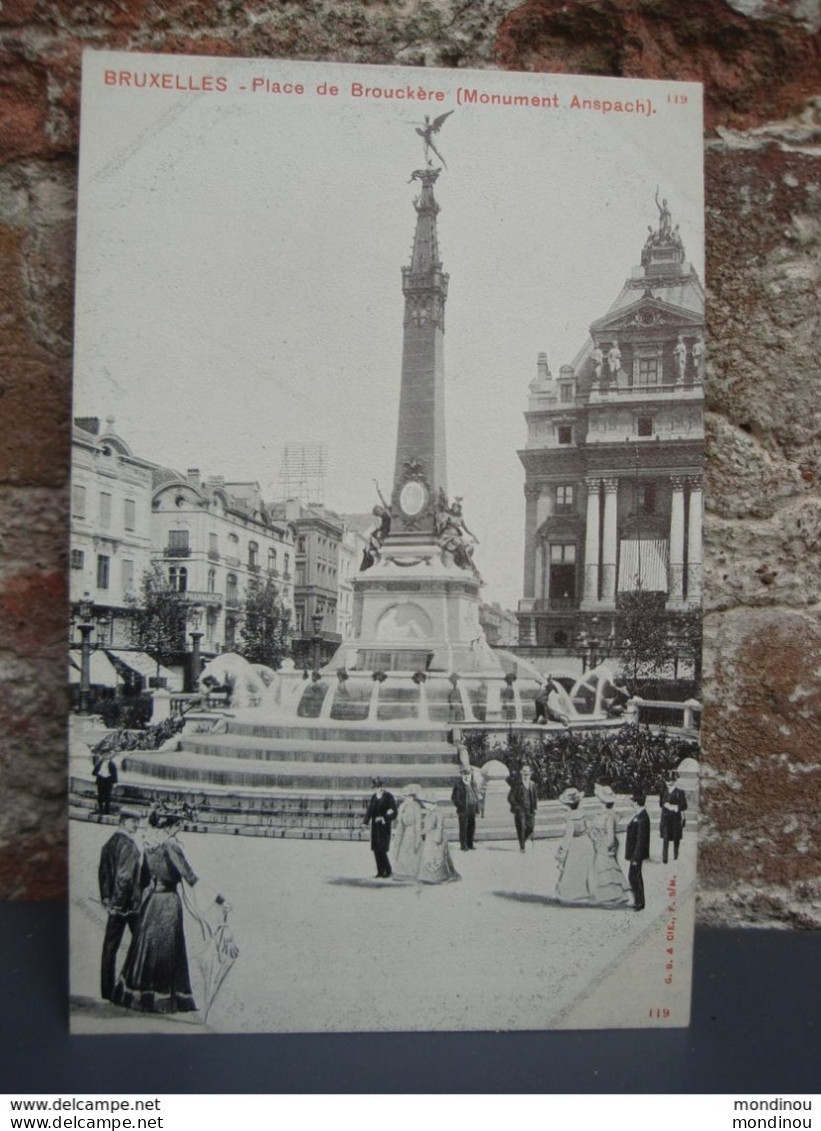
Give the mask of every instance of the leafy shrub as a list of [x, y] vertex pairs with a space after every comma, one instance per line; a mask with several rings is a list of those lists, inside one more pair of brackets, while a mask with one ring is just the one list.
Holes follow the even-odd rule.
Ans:
[[99, 711], [105, 726], [110, 729], [143, 729], [148, 727], [152, 712], [152, 700], [150, 696], [142, 696], [134, 699], [107, 699], [100, 704]]
[[468, 749], [472, 763], [481, 766], [493, 759], [503, 762], [514, 775], [525, 762], [532, 767], [534, 780], [541, 798], [555, 799], [566, 788], [572, 786], [591, 796], [596, 782], [609, 784], [617, 792], [629, 794], [638, 789], [650, 795], [661, 790], [665, 775], [685, 758], [698, 756], [698, 744], [691, 739], [626, 724], [617, 731], [585, 731], [551, 730], [537, 736], [520, 734], [514, 731], [502, 736], [478, 729], [463, 732], [462, 740]]
[[102, 755], [109, 755], [124, 751], [159, 749], [165, 742], [183, 729], [185, 722], [183, 717], [178, 716], [170, 718], [155, 726], [150, 726], [142, 730], [132, 730], [123, 727], [106, 736], [92, 748], [92, 754], [96, 757]]

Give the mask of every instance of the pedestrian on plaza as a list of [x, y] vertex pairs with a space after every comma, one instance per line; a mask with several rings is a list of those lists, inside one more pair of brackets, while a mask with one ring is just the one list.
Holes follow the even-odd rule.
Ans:
[[525, 853], [526, 841], [532, 839], [535, 827], [535, 817], [538, 806], [537, 790], [532, 780], [532, 774], [531, 767], [526, 764], [521, 767], [519, 779], [514, 783], [508, 794], [508, 803], [513, 814], [520, 850]]
[[587, 834], [587, 820], [580, 808], [582, 794], [577, 788], [567, 787], [557, 799], [566, 809], [566, 822], [563, 838], [555, 853], [558, 866], [555, 894], [559, 902], [568, 904], [589, 903], [591, 898], [591, 883], [594, 852], [591, 840]]
[[127, 926], [133, 939], [136, 929], [143, 888], [141, 877], [142, 847], [138, 840], [139, 814], [128, 810], [122, 810], [119, 815], [119, 828], [102, 847], [98, 870], [98, 881], [101, 902], [108, 915], [103, 943], [101, 966], [101, 997], [110, 1001], [116, 982], [116, 959]]
[[678, 774], [673, 770], [666, 779], [659, 796], [659, 804], [661, 808], [660, 831], [663, 847], [663, 863], [668, 863], [669, 845], [672, 841], [674, 853], [674, 859], [678, 859], [680, 842], [682, 837], [686, 821], [682, 814], [688, 809], [686, 795], [677, 785]]
[[461, 766], [459, 779], [452, 788], [451, 799], [458, 815], [460, 847], [461, 851], [474, 850], [474, 842], [476, 817], [481, 807], [481, 798], [474, 784], [470, 764]]
[[630, 890], [618, 860], [617, 818], [615, 811], [616, 795], [609, 785], [598, 783], [594, 786], [594, 794], [599, 803], [599, 809], [588, 819], [587, 834], [593, 845], [594, 852], [590, 882], [592, 902], [600, 906], [625, 908], [629, 906], [628, 894]]
[[398, 808], [393, 838], [393, 863], [392, 873], [396, 879], [415, 879], [418, 873], [423, 842], [423, 817], [424, 809], [421, 797], [421, 787], [414, 783], [405, 787], [403, 799]]
[[645, 907], [645, 897], [642, 870], [643, 861], [650, 857], [650, 820], [646, 810], [646, 794], [638, 790], [630, 797], [636, 811], [626, 827], [625, 850], [625, 859], [629, 862], [628, 879], [634, 900], [634, 911], [642, 911]]
[[111, 811], [111, 803], [113, 791], [118, 779], [118, 770], [114, 760], [107, 758], [104, 754], [95, 758], [92, 772], [96, 782], [97, 800], [97, 811], [99, 815], [109, 815]]
[[459, 880], [460, 876], [453, 863], [445, 833], [444, 814], [433, 799], [420, 797], [423, 808], [422, 845], [416, 878], [423, 884], [439, 884]]
[[[135, 1011], [164, 1014], [195, 1011], [197, 1007], [192, 992], [183, 922], [183, 907], [179, 890], [184, 882], [192, 888], [198, 881], [177, 839], [182, 817], [174, 812], [154, 810], [149, 817], [150, 843], [146, 843], [142, 871], [146, 894], [142, 903], [137, 924], [122, 971], [114, 989], [112, 1002]], [[216, 902], [225, 902], [219, 895]]]
[[373, 791], [362, 823], [371, 825], [371, 847], [376, 861], [377, 871], [376, 878], [390, 878], [392, 871], [388, 854], [391, 835], [391, 824], [397, 814], [397, 806], [393, 795], [387, 791], [381, 778], [374, 778], [372, 782]]

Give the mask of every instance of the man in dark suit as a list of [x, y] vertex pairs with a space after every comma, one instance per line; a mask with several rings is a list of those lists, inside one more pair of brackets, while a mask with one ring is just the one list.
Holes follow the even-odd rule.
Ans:
[[635, 812], [627, 826], [625, 844], [625, 857], [629, 862], [628, 879], [634, 899], [634, 911], [644, 910], [645, 900], [642, 867], [644, 860], [648, 859], [650, 854], [650, 820], [645, 807], [646, 795], [638, 790], [630, 799], [636, 807]]
[[372, 783], [374, 792], [370, 799], [363, 822], [371, 825], [371, 847], [375, 857], [377, 868], [376, 878], [390, 878], [392, 871], [388, 855], [391, 833], [391, 823], [396, 815], [397, 809], [395, 799], [384, 787], [384, 782], [379, 778], [375, 778]]
[[118, 779], [118, 773], [116, 763], [102, 754], [95, 762], [93, 768], [93, 773], [96, 783], [98, 815], [110, 815], [112, 794]]
[[101, 901], [108, 915], [103, 945], [101, 967], [101, 994], [104, 999], [111, 999], [116, 981], [116, 958], [127, 925], [134, 935], [138, 917], [142, 892], [141, 874], [142, 850], [136, 839], [139, 823], [139, 814], [126, 810], [120, 812], [120, 826], [102, 848], [98, 872], [99, 889]]
[[528, 838], [532, 838], [535, 827], [535, 819], [538, 803], [536, 786], [532, 781], [532, 772], [529, 765], [522, 765], [519, 780], [515, 782], [508, 794], [508, 803], [513, 814], [521, 853], [525, 851], [526, 842]]
[[473, 783], [472, 771], [469, 764], [461, 766], [460, 778], [452, 788], [451, 800], [458, 815], [460, 847], [462, 851], [475, 850], [474, 841], [476, 817], [481, 805], [481, 800]]
[[682, 837], [685, 821], [683, 814], [688, 808], [686, 794], [677, 786], [678, 776], [676, 772], [672, 772], [664, 784], [659, 797], [659, 802], [661, 809], [660, 830], [663, 846], [663, 863], [668, 863], [669, 843], [673, 843], [674, 859], [678, 859], [680, 842]]

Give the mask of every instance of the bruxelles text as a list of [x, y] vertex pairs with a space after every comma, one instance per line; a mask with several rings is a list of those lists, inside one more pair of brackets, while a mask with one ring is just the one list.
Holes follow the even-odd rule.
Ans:
[[[246, 85], [239, 85], [236, 89], [242, 92], [280, 96], [302, 96], [308, 94], [334, 98], [343, 95], [355, 99], [443, 104], [449, 98], [449, 91], [408, 84], [395, 87], [372, 86], [352, 81], [344, 88], [328, 82], [317, 83], [311, 89], [302, 83], [255, 75]], [[648, 116], [657, 113], [651, 99], [638, 99], [617, 100], [580, 98], [577, 94], [562, 102], [556, 92], [542, 95], [498, 93], [473, 88], [458, 87], [454, 97], [458, 105], [498, 106], [502, 107], [581, 110], [604, 114], [625, 114]], [[140, 89], [168, 90], [181, 92], [224, 93], [229, 90], [229, 79], [223, 75], [186, 75], [162, 72], [120, 70], [107, 69], [103, 73], [104, 85]]]

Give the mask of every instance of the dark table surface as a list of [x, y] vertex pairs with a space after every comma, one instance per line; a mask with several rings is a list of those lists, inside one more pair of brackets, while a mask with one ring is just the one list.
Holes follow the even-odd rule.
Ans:
[[821, 933], [774, 930], [701, 929], [696, 935], [692, 1025], [688, 1030], [509, 1033], [411, 1034], [69, 1037], [67, 1029], [67, 916], [65, 904], [0, 904], [0, 981], [4, 1023], [0, 1092], [80, 1094], [94, 1092], [178, 1093], [551, 1092], [603, 1092], [783, 1094], [821, 1091]]

